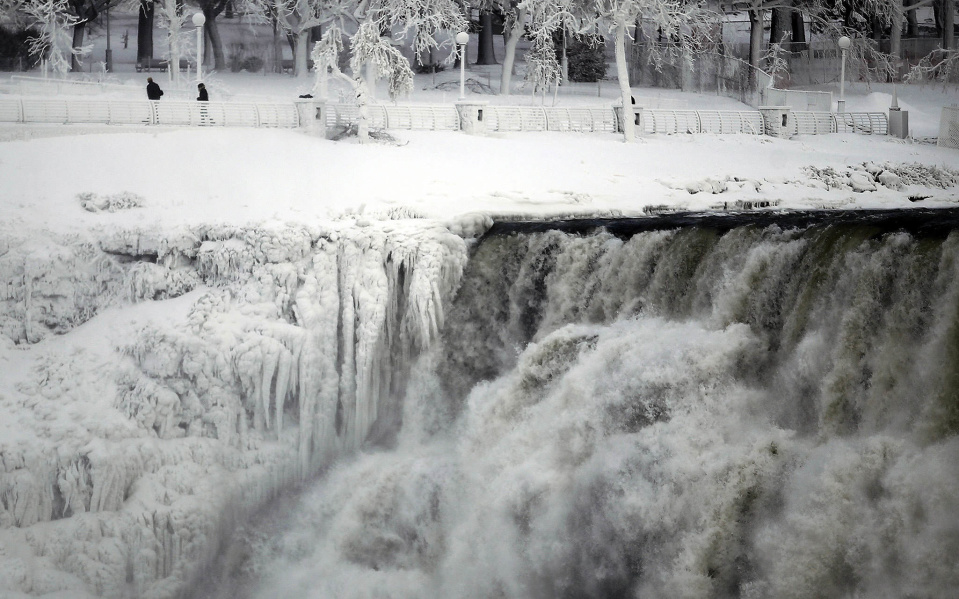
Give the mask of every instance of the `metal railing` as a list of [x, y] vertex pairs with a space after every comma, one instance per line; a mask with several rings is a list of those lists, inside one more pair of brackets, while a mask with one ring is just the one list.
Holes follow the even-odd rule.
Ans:
[[[618, 128], [612, 108], [512, 106], [488, 105], [483, 110], [487, 131], [518, 131], [615, 132]], [[460, 130], [459, 114], [454, 106], [444, 105], [369, 105], [370, 127], [385, 129]], [[327, 104], [327, 127], [346, 127], [354, 125], [358, 118], [357, 106], [346, 104]]]
[[739, 134], [762, 135], [764, 130], [762, 113], [754, 111], [714, 111], [692, 110], [641, 110], [640, 124], [644, 133], [649, 134], [709, 133], [714, 134]]
[[811, 135], [831, 133], [854, 133], [874, 135], [888, 135], [888, 115], [880, 112], [855, 112], [839, 113], [808, 111], [792, 111], [792, 122], [790, 135]]
[[618, 129], [615, 114], [611, 108], [592, 108], [517, 106], [495, 106], [487, 106], [484, 111], [487, 130], [496, 131], [554, 131], [577, 132], [614, 132]]
[[57, 98], [22, 98], [0, 99], [0, 122], [84, 124], [128, 124], [245, 127], [262, 127], [295, 128], [299, 126], [299, 117], [294, 104], [275, 103], [192, 102], [172, 101], [112, 100], [59, 99]]
[[937, 143], [938, 146], [959, 149], [959, 105], [955, 106], [943, 107], [941, 112], [939, 132]]
[[[265, 103], [63, 99], [22, 97], [18, 98], [0, 98], [0, 122], [84, 124], [135, 124], [152, 125], [297, 128], [301, 123], [295, 104]], [[488, 105], [483, 110], [486, 130], [506, 132], [556, 131], [561, 132], [616, 132], [622, 129], [614, 107], [553, 107]], [[637, 125], [644, 134], [668, 134], [694, 133], [762, 135], [766, 128], [760, 111], [730, 111], [639, 109]], [[460, 117], [455, 107], [448, 105], [369, 105], [370, 127], [377, 129], [436, 130], [460, 130]], [[790, 135], [810, 135], [841, 132], [883, 135], [888, 134], [888, 116], [882, 112], [836, 113], [811, 111], [792, 111]], [[348, 127], [358, 122], [357, 106], [345, 104], [327, 104], [326, 127]]]
[[888, 135], [888, 114], [880, 112], [851, 112], [849, 113], [833, 113], [835, 118], [838, 132], [842, 133], [847, 132], [877, 135]]

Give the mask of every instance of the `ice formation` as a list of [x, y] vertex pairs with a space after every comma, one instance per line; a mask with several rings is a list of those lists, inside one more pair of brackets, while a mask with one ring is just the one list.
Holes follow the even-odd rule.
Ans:
[[[356, 451], [379, 423], [398, 416], [404, 374], [413, 358], [435, 340], [444, 324], [444, 309], [459, 281], [467, 257], [464, 239], [429, 221], [387, 221], [313, 229], [285, 224], [245, 228], [216, 226], [177, 231], [113, 230], [93, 240], [47, 235], [4, 239], [0, 260], [0, 279], [7, 281], [2, 297], [3, 367], [11, 376], [0, 391], [0, 594], [37, 596], [60, 591], [104, 597], [177, 597], [211, 561], [236, 524], [279, 492], [310, 477], [342, 453]], [[162, 305], [156, 317], [138, 321], [134, 315]], [[128, 314], [136, 324], [105, 332]]]

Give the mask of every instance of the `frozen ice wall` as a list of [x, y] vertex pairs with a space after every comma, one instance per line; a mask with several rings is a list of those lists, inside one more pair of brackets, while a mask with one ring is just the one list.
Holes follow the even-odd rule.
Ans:
[[306, 492], [279, 534], [271, 526], [246, 531], [221, 578], [219, 597], [397, 598], [718, 597], [947, 597], [959, 587], [959, 408], [956, 377], [959, 372], [959, 237], [882, 232], [874, 227], [847, 225], [795, 229], [743, 227], [724, 232], [702, 227], [638, 234], [625, 239], [602, 233], [575, 236], [558, 232], [486, 237], [472, 255], [440, 342], [419, 358], [411, 374], [397, 446], [343, 459]]
[[71, 597], [177, 597], [211, 562], [236, 525], [272, 498], [375, 437], [388, 440], [400, 415], [403, 385], [412, 360], [436, 339], [444, 324], [444, 307], [458, 284], [466, 259], [466, 242], [447, 228], [427, 221], [337, 222], [321, 229], [282, 224], [242, 228], [218, 226], [177, 230], [108, 230], [85, 239], [35, 232], [3, 239], [0, 254], [0, 363], [5, 379], [0, 386], [0, 596], [39, 596], [60, 591]]

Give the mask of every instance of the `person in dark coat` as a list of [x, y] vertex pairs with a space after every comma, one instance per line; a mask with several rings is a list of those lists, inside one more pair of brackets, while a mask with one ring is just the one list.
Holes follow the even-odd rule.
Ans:
[[159, 100], [164, 93], [157, 83], [155, 83], [152, 77], [148, 77], [146, 89], [149, 100]]
[[196, 101], [209, 101], [208, 93], [203, 83], [198, 83], [198, 90], [199, 94]]

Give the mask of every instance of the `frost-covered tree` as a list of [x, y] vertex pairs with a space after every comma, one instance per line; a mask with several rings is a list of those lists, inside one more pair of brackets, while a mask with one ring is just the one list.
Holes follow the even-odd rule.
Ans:
[[528, 67], [526, 80], [536, 86], [547, 85], [558, 77], [559, 66], [552, 48], [553, 33], [563, 28], [575, 32], [585, 23], [591, 23], [594, 15], [591, 2], [580, 0], [483, 0], [479, 5], [504, 15], [504, 29], [505, 47], [499, 91], [499, 95], [509, 95], [516, 57], [516, 48], [521, 38], [526, 37], [532, 41], [531, 48], [526, 57]]
[[44, 74], [50, 70], [62, 76], [70, 70], [73, 56], [89, 52], [89, 47], [74, 48], [72, 30], [78, 19], [71, 11], [70, 0], [34, 0], [23, 5], [22, 9], [30, 26], [37, 31], [37, 35], [30, 38], [28, 45], [30, 53], [42, 61]]
[[614, 42], [617, 76], [624, 113], [623, 125], [625, 141], [632, 141], [635, 136], [635, 126], [630, 114], [631, 96], [625, 49], [625, 41], [631, 27], [637, 26], [650, 29], [643, 34], [649, 38], [655, 33], [671, 41], [668, 51], [684, 57], [691, 56], [702, 41], [690, 33], [709, 30], [706, 26], [712, 17], [702, 4], [694, 1], [674, 0], [595, 0], [592, 6], [597, 19], [606, 26], [614, 38]]
[[322, 89], [320, 97], [325, 93], [325, 71], [330, 68], [334, 75], [350, 84], [353, 88], [358, 109], [358, 119], [357, 134], [361, 142], [369, 140], [369, 113], [370, 95], [369, 86], [375, 82], [368, 82], [363, 76], [363, 66], [372, 65], [376, 72], [388, 78], [389, 84], [388, 88], [391, 99], [409, 93], [413, 86], [413, 72], [406, 58], [394, 47], [380, 36], [375, 23], [368, 21], [361, 24], [358, 31], [351, 39], [352, 54], [350, 60], [350, 70], [354, 73], [352, 77], [346, 75], [338, 68], [338, 57], [343, 48], [342, 31], [335, 25], [330, 28], [320, 41], [315, 44], [312, 55], [318, 75], [317, 87]]
[[182, 31], [186, 18], [180, 0], [157, 0], [155, 13], [160, 19], [160, 28], [167, 30], [167, 40], [169, 49], [168, 54], [170, 70], [174, 84], [178, 85], [180, 81], [179, 61], [182, 55]]
[[81, 70], [80, 57], [90, 51], [83, 44], [87, 24], [93, 21], [101, 12], [111, 5], [116, 4], [118, 0], [69, 0], [70, 9], [76, 18], [72, 31], [72, 46], [74, 50], [71, 57], [72, 70], [76, 71]]
[[269, 3], [266, 8], [275, 18], [278, 25], [287, 35], [293, 39], [294, 67], [293, 72], [294, 76], [304, 76], [308, 71], [308, 59], [310, 34], [312, 29], [324, 23], [325, 19], [331, 18], [333, 5], [325, 0], [265, 0]]
[[517, 45], [524, 32], [528, 11], [528, 1], [518, 2], [511, 0], [499, 5], [505, 16], [504, 22], [505, 50], [499, 91], [499, 95], [509, 95], [511, 90], [511, 82], [515, 60]]
[[527, 64], [526, 80], [530, 85], [534, 94], [538, 90], [545, 94], [549, 86], [561, 77], [561, 67], [557, 58], [554, 43], [554, 33], [563, 29], [565, 25], [574, 23], [574, 16], [571, 11], [572, 5], [565, 2], [553, 0], [536, 0], [530, 3], [532, 14], [527, 27], [527, 36], [531, 38], [531, 47], [525, 56]]
[[[454, 33], [465, 29], [468, 23], [454, 0], [360, 0], [359, 4], [343, 3], [326, 7], [333, 22], [315, 46], [312, 54], [317, 72], [317, 89], [321, 98], [325, 98], [327, 70], [332, 70], [337, 78], [349, 81], [361, 110], [360, 138], [365, 139], [369, 137], [364, 112], [373, 95], [373, 88], [378, 78], [388, 78], [390, 97], [394, 98], [411, 90], [413, 73], [408, 61], [394, 45], [394, 41], [409, 43], [417, 60], [432, 49], [448, 44], [449, 40], [440, 40], [439, 32]], [[339, 54], [344, 50], [342, 23], [353, 20], [358, 30], [350, 39], [350, 78], [338, 68]]]

